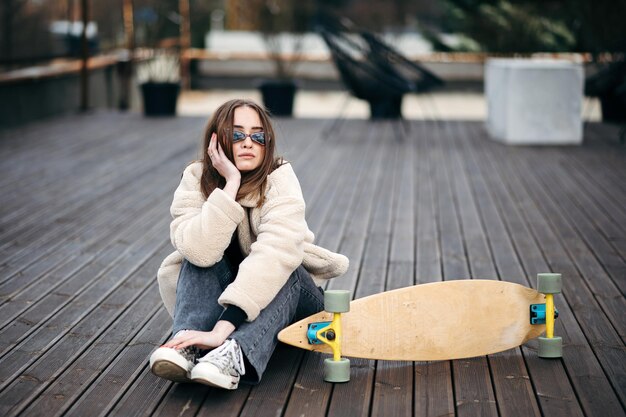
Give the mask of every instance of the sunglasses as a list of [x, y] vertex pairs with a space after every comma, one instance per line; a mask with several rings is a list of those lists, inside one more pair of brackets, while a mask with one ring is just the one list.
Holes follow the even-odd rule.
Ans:
[[265, 134], [264, 132], [257, 132], [249, 134], [239, 131], [234, 130], [232, 134], [232, 138], [233, 144], [245, 140], [248, 136], [253, 141], [260, 145], [264, 146], [266, 145]]

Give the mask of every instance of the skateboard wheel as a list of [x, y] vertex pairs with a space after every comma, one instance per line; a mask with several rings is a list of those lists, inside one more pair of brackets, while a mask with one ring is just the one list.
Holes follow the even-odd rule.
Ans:
[[350, 311], [350, 292], [346, 290], [327, 290], [324, 294], [324, 311], [332, 313], [344, 313]]
[[545, 338], [547, 337], [539, 337], [538, 339], [539, 343], [538, 356], [542, 358], [562, 358], [562, 337]]
[[557, 294], [561, 292], [561, 274], [557, 273], [541, 273], [537, 275], [537, 291], [544, 294]]
[[348, 382], [350, 379], [350, 361], [345, 358], [341, 358], [338, 362], [331, 358], [327, 358], [324, 362], [324, 380], [328, 382], [340, 383], [344, 382]]

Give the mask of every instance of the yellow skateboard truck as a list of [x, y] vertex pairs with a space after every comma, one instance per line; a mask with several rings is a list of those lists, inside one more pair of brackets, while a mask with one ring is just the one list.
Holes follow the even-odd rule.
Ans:
[[324, 310], [333, 314], [333, 318], [331, 322], [319, 322], [309, 324], [307, 335], [310, 344], [327, 344], [332, 350], [333, 354], [333, 358], [325, 359], [324, 364], [324, 380], [328, 382], [348, 382], [350, 379], [350, 360], [341, 357], [341, 342], [342, 338], [341, 319], [341, 314], [350, 311], [350, 292], [345, 290], [327, 290], [324, 295]]

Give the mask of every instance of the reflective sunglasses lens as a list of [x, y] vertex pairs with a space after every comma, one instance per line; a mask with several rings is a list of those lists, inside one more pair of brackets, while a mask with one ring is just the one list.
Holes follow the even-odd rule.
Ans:
[[238, 131], [234, 131], [233, 134], [233, 142], [238, 142], [243, 140], [247, 137], [246, 136], [243, 132]]
[[265, 139], [264, 132], [257, 132], [259, 133], [254, 133], [250, 135], [251, 139], [261, 145], [265, 145]]

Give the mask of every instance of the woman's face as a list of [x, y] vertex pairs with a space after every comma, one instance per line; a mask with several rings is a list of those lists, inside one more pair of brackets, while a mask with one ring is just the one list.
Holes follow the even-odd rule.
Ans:
[[242, 106], [235, 109], [233, 123], [233, 132], [241, 132], [246, 135], [244, 139], [232, 143], [232, 150], [235, 164], [238, 170], [242, 172], [251, 171], [259, 167], [264, 159], [265, 153], [265, 147], [253, 140], [249, 135], [263, 131], [262, 123], [258, 114], [255, 110], [249, 107]]

